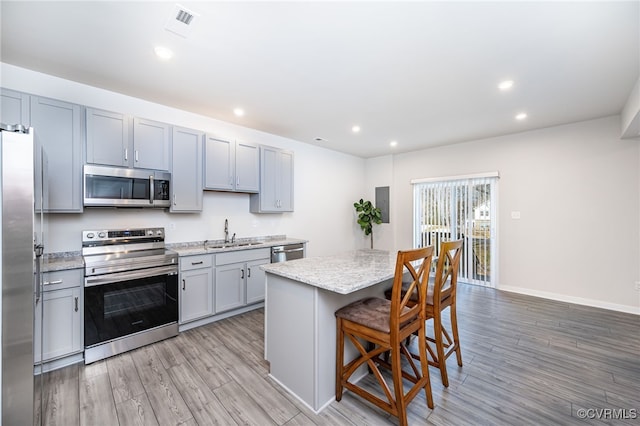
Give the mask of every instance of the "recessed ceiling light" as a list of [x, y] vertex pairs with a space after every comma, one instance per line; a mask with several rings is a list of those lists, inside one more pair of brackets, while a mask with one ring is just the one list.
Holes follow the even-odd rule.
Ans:
[[527, 114], [523, 112], [518, 114], [515, 117], [515, 119], [521, 121], [527, 118]]
[[505, 91], [508, 90], [513, 87], [514, 83], [514, 81], [510, 80], [506, 80], [499, 83], [498, 87], [501, 91]]
[[156, 46], [154, 49], [155, 54], [161, 59], [166, 60], [172, 59], [173, 53], [170, 49], [162, 46]]
[[398, 143], [398, 142], [394, 140], [390, 142], [390, 146], [392, 147], [396, 147]]
[[245, 111], [241, 108], [234, 108], [233, 112], [237, 117], [241, 117], [245, 115]]
[[359, 133], [361, 129], [360, 126], [356, 125], [355, 124], [352, 128], [352, 132], [355, 133]]

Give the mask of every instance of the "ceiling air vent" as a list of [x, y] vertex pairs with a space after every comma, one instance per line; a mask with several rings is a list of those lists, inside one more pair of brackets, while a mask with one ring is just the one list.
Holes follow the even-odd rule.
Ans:
[[176, 4], [171, 14], [167, 20], [165, 27], [165, 29], [178, 35], [186, 38], [190, 34], [195, 18], [199, 16], [197, 13], [193, 12], [179, 4]]

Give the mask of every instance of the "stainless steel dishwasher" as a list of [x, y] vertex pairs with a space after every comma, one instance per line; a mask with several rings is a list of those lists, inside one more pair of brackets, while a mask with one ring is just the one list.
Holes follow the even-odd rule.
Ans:
[[271, 253], [271, 263], [276, 263], [291, 260], [304, 258], [304, 243], [296, 243], [294, 244], [283, 245], [277, 246], [273, 246]]

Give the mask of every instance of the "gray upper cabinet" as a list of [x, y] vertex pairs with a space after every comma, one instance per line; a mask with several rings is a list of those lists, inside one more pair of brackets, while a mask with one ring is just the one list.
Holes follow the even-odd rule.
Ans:
[[292, 152], [272, 147], [264, 146], [260, 146], [260, 192], [257, 194], [252, 194], [250, 198], [250, 211], [254, 213], [270, 213], [293, 212], [293, 162], [294, 156]]
[[164, 123], [138, 118], [131, 120], [129, 116], [119, 113], [87, 108], [86, 113], [86, 128], [87, 162], [86, 163], [169, 171], [170, 139], [170, 126]]
[[30, 105], [31, 125], [35, 130], [36, 140], [44, 149], [46, 156], [46, 177], [49, 203], [45, 203], [45, 211], [51, 213], [77, 213], [83, 211], [82, 194], [82, 149], [83, 145], [82, 136], [83, 125], [82, 120], [81, 106], [69, 103], [36, 96], [30, 96]]
[[172, 212], [198, 212], [202, 211], [203, 205], [203, 176], [202, 169], [203, 165], [202, 152], [204, 133], [199, 131], [177, 127], [173, 127], [172, 132], [172, 169], [171, 194], [172, 200], [170, 210]]
[[[0, 121], [6, 124], [21, 124], [27, 127], [33, 127], [35, 131], [37, 147], [37, 163], [42, 165], [42, 160], [39, 147], [43, 147], [46, 155], [46, 160], [43, 165], [45, 169], [46, 177], [45, 181], [48, 197], [44, 204], [44, 211], [50, 213], [73, 213], [82, 212], [82, 146], [82, 106], [10, 90], [2, 89], [1, 94], [1, 112]], [[36, 180], [36, 191], [39, 195], [42, 191], [40, 180]]]
[[207, 136], [205, 147], [205, 189], [212, 190], [247, 192], [257, 192], [259, 188], [259, 149], [257, 145], [238, 141], [234, 142]]
[[258, 145], [238, 141], [236, 144], [236, 156], [235, 160], [236, 168], [235, 179], [236, 191], [249, 192], [259, 192], [259, 149]]
[[6, 124], [21, 124], [26, 127], [30, 127], [29, 102], [29, 95], [27, 94], [2, 88], [0, 92], [1, 103], [0, 104], [0, 122]]
[[158, 170], [169, 170], [170, 136], [170, 126], [167, 124], [150, 120], [138, 118], [134, 118], [133, 137], [133, 167]]
[[128, 116], [118, 113], [88, 108], [86, 110], [86, 163], [117, 166], [122, 166], [126, 167], [130, 165], [130, 159], [133, 153], [129, 149], [129, 139], [130, 126]]

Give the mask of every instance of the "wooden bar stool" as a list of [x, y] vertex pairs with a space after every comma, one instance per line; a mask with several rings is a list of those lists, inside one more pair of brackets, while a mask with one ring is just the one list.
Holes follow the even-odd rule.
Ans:
[[[398, 418], [401, 426], [407, 425], [406, 407], [419, 392], [424, 388], [428, 408], [434, 408], [429, 376], [426, 337], [425, 333], [427, 286], [431, 261], [433, 254], [433, 247], [398, 252], [391, 299], [369, 298], [358, 300], [336, 311], [337, 340], [336, 369], [336, 400], [340, 402], [344, 388], [363, 398]], [[383, 391], [386, 401], [350, 381], [351, 376], [365, 364], [374, 375]], [[356, 358], [344, 365], [344, 346], [345, 336], [359, 352]], [[405, 340], [414, 333], [419, 336], [419, 354], [412, 356], [404, 344]], [[381, 373], [379, 366], [391, 370], [393, 387], [392, 391]], [[411, 279], [403, 292], [402, 280], [405, 269], [409, 272]], [[407, 393], [404, 392], [403, 379], [410, 380], [414, 384]], [[380, 355], [391, 352], [391, 363], [385, 361]], [[403, 356], [412, 372], [402, 370]], [[414, 357], [420, 360], [420, 369], [415, 365]], [[412, 263], [419, 265], [417, 272]]]
[[[462, 366], [462, 357], [457, 324], [456, 299], [457, 278], [462, 250], [463, 239], [454, 241], [442, 242], [436, 268], [434, 279], [429, 281], [426, 304], [426, 320], [433, 319], [434, 327], [434, 333], [433, 337], [426, 335], [427, 349], [429, 356], [429, 364], [440, 370], [442, 383], [447, 388], [449, 384], [446, 366], [446, 359], [455, 351], [458, 365]], [[441, 312], [449, 307], [450, 317], [450, 333], [443, 325]], [[392, 298], [392, 288], [384, 292], [387, 299]], [[409, 285], [406, 281], [403, 285], [403, 289], [407, 289]], [[414, 358], [419, 359], [420, 354], [413, 354]], [[416, 303], [417, 299], [412, 297], [412, 302]]]

